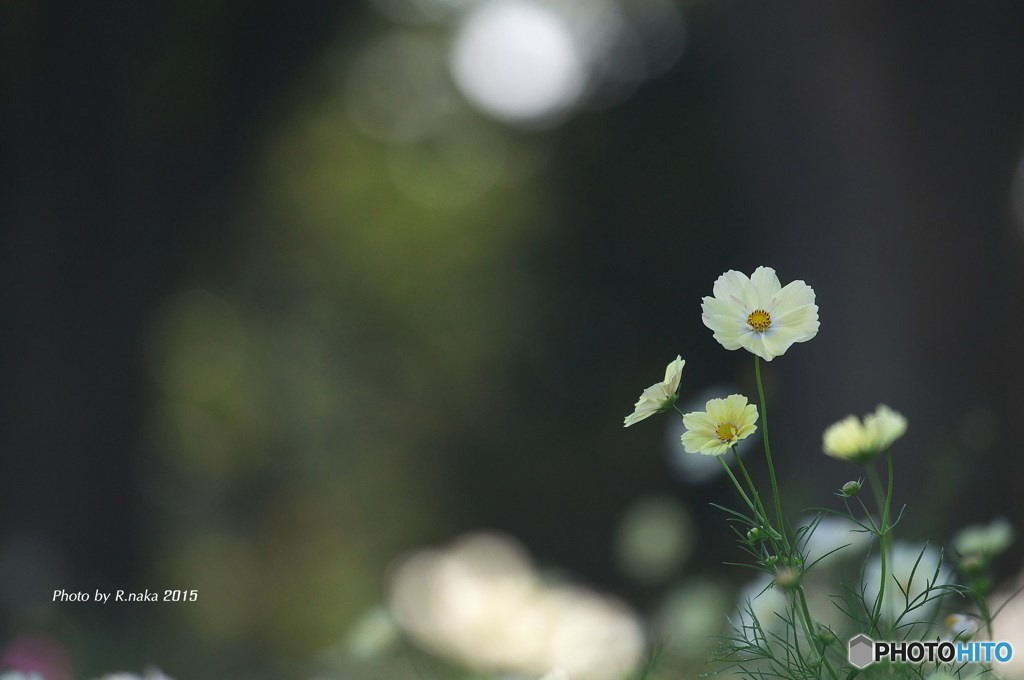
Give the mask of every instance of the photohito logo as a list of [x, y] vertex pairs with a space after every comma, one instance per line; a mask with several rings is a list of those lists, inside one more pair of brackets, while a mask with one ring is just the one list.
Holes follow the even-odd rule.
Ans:
[[1013, 647], [1009, 642], [975, 641], [932, 641], [876, 642], [861, 633], [849, 640], [848, 655], [850, 663], [858, 669], [862, 669], [873, 663], [884, 660], [917, 663], [923, 662], [958, 663], [993, 662], [1006, 663], [1013, 657]]

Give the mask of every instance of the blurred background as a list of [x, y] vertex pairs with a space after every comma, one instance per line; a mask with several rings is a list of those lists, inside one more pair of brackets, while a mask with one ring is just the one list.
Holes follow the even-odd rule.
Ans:
[[[751, 355], [723, 350], [700, 321], [700, 300], [724, 270], [774, 266], [783, 282], [801, 278], [816, 290], [822, 331], [765, 367], [775, 452], [793, 521], [804, 508], [837, 502], [832, 492], [860, 472], [819, 453], [823, 427], [884, 402], [909, 417], [910, 431], [897, 447], [897, 501], [911, 504], [900, 537], [945, 546], [955, 529], [999, 516], [1024, 524], [1024, 449], [1017, 435], [1024, 415], [1024, 7], [1018, 3], [746, 3], [710, 0], [375, 0], [320, 2], [53, 3], [9, 0], [0, 5], [4, 182], [0, 186], [0, 394], [0, 643], [6, 666], [41, 669], [53, 680], [156, 666], [175, 678], [478, 678], [498, 666], [511, 677], [536, 678], [546, 671], [452, 647], [435, 625], [416, 621], [446, 559], [509, 570], [511, 582], [541, 583], [584, 641], [618, 640], [627, 661], [673, 638], [662, 677], [695, 677], [750, 574], [722, 564], [740, 556], [715, 501], [735, 505], [728, 482], [681, 452], [678, 420], [663, 415], [624, 431], [621, 418], [678, 353], [686, 359], [679, 402], [687, 408], [735, 391], [754, 396]], [[196, 603], [52, 603], [52, 592], [199, 590]], [[996, 564], [1000, 585], [1017, 580], [1024, 551], [1017, 545]], [[753, 470], [763, 475], [759, 445], [751, 446]]]

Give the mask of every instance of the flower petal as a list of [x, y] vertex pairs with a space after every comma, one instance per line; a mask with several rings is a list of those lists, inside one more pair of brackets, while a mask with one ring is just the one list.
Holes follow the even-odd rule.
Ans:
[[746, 301], [750, 280], [745, 274], [734, 270], [729, 270], [721, 275], [716, 281], [713, 288], [713, 293], [715, 297], [721, 300], [732, 300], [742, 305], [747, 305]]
[[755, 304], [756, 308], [765, 308], [769, 305], [773, 298], [781, 289], [781, 285], [774, 269], [769, 267], [761, 266], [755, 270], [750, 279], [754, 292]]
[[792, 309], [798, 307], [815, 304], [815, 294], [812, 288], [800, 279], [789, 283], [775, 294], [771, 304], [772, 308], [768, 310], [774, 317], [776, 313], [783, 314]]
[[780, 356], [784, 354], [792, 344], [810, 339], [814, 334], [809, 335], [803, 330], [798, 328], [782, 327], [773, 327], [770, 331], [763, 334], [762, 339], [762, 343], [767, 353], [773, 356]]
[[737, 424], [742, 427], [752, 426], [757, 422], [759, 415], [757, 406], [753, 404], [747, 404], [744, 408], [741, 416]]
[[778, 311], [773, 319], [772, 327], [777, 328], [784, 327], [800, 329], [804, 334], [810, 336], [805, 339], [811, 339], [817, 332], [819, 327], [818, 310], [815, 305], [805, 305], [798, 307], [792, 308], [785, 311]]
[[702, 447], [707, 441], [707, 437], [701, 435], [695, 431], [689, 430], [682, 435], [681, 440], [687, 453], [700, 453]]
[[684, 415], [683, 420], [684, 427], [690, 431], [698, 431], [713, 432], [718, 424], [705, 412], [698, 412], [689, 413]]
[[728, 421], [729, 412], [727, 404], [725, 399], [717, 398], [706, 401], [706, 412], [710, 419], [715, 422], [715, 427], [720, 424]]
[[771, 361], [776, 355], [766, 348], [764, 342], [764, 333], [759, 333], [751, 331], [739, 338], [739, 342], [743, 348], [759, 356], [766, 361]]
[[738, 428], [736, 437], [735, 441], [740, 441], [744, 439], [755, 432], [757, 429], [756, 425], [748, 424]]
[[[743, 305], [731, 300], [708, 297], [703, 297], [702, 302], [702, 318], [706, 326], [714, 330], [728, 326], [738, 329], [748, 328], [746, 321], [748, 313]], [[719, 320], [717, 324], [713, 326], [709, 321]]]
[[729, 445], [715, 438], [716, 439], [709, 439], [701, 448], [699, 452], [704, 455], [722, 455], [729, 449]]
[[665, 378], [663, 382], [668, 388], [669, 393], [675, 393], [679, 386], [682, 370], [685, 364], [685, 360], [682, 360], [680, 355], [677, 355], [676, 359], [666, 367]]

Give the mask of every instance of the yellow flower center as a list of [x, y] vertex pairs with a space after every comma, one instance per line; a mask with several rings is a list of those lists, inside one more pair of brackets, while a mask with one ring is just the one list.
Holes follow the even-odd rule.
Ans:
[[771, 325], [771, 317], [769, 312], [761, 308], [750, 313], [747, 319], [747, 324], [755, 331], [761, 333], [765, 332]]
[[736, 438], [737, 432], [736, 426], [730, 423], [721, 423], [716, 429], [716, 435], [719, 440], [723, 442], [731, 442]]

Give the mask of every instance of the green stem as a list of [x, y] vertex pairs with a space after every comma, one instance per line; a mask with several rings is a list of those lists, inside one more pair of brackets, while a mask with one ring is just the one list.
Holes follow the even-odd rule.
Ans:
[[796, 587], [796, 595], [793, 600], [798, 598], [801, 607], [799, 611], [804, 621], [804, 626], [810, 640], [816, 649], [821, 655], [822, 661], [829, 673], [829, 677], [837, 678], [837, 675], [828, 658], [827, 651], [827, 644], [819, 640], [813, 627], [813, 620], [811, 616], [802, 585], [802, 583]]
[[872, 463], [867, 465], [867, 475], [871, 484], [879, 510], [882, 514], [879, 537], [880, 541], [881, 572], [880, 577], [879, 593], [873, 609], [871, 623], [876, 632], [882, 634], [879, 624], [886, 586], [889, 578], [888, 569], [888, 562], [891, 538], [889, 522], [893, 485], [893, 471], [891, 455], [887, 450], [886, 454], [887, 468], [887, 488], [883, 496], [882, 485], [876, 470]]
[[781, 507], [780, 495], [774, 466], [769, 443], [767, 410], [760, 367], [760, 357], [755, 354], [754, 358], [756, 379], [760, 403], [764, 451], [766, 456], [775, 507], [776, 520], [784, 542], [788, 546]]
[[884, 512], [885, 501], [884, 490], [879, 476], [874, 466], [873, 461], [865, 464], [867, 475], [878, 510], [880, 513]]
[[756, 517], [758, 515], [758, 511], [754, 503], [752, 502], [744, 491], [742, 486], [728, 465], [721, 456], [716, 456], [719, 460], [723, 467], [723, 468], [733, 483], [735, 487], [747, 505]]
[[[755, 373], [760, 404], [761, 422], [764, 448], [772, 490], [776, 520], [788, 561], [792, 562], [793, 551], [789, 546], [784, 524], [778, 483], [770, 448], [767, 409], [760, 367], [760, 357], [755, 354]], [[808, 607], [802, 584], [795, 585], [794, 607], [801, 619], [809, 641], [819, 653], [830, 678], [839, 678], [827, 655], [827, 646], [817, 638], [813, 620]], [[737, 459], [744, 474], [749, 478], [745, 468], [737, 453]], [[800, 607], [795, 607], [798, 600]]]
[[760, 516], [760, 520], [767, 529], [772, 546], [775, 552], [778, 554], [777, 533], [773, 526], [766, 510], [762, 502], [751, 477], [737, 451], [735, 445], [731, 449], [740, 470], [747, 483], [758, 509]]
[[980, 617], [983, 622], [989, 640], [994, 639], [993, 635], [992, 622], [993, 618], [986, 602], [984, 595], [974, 592], [974, 598], [979, 610]]

